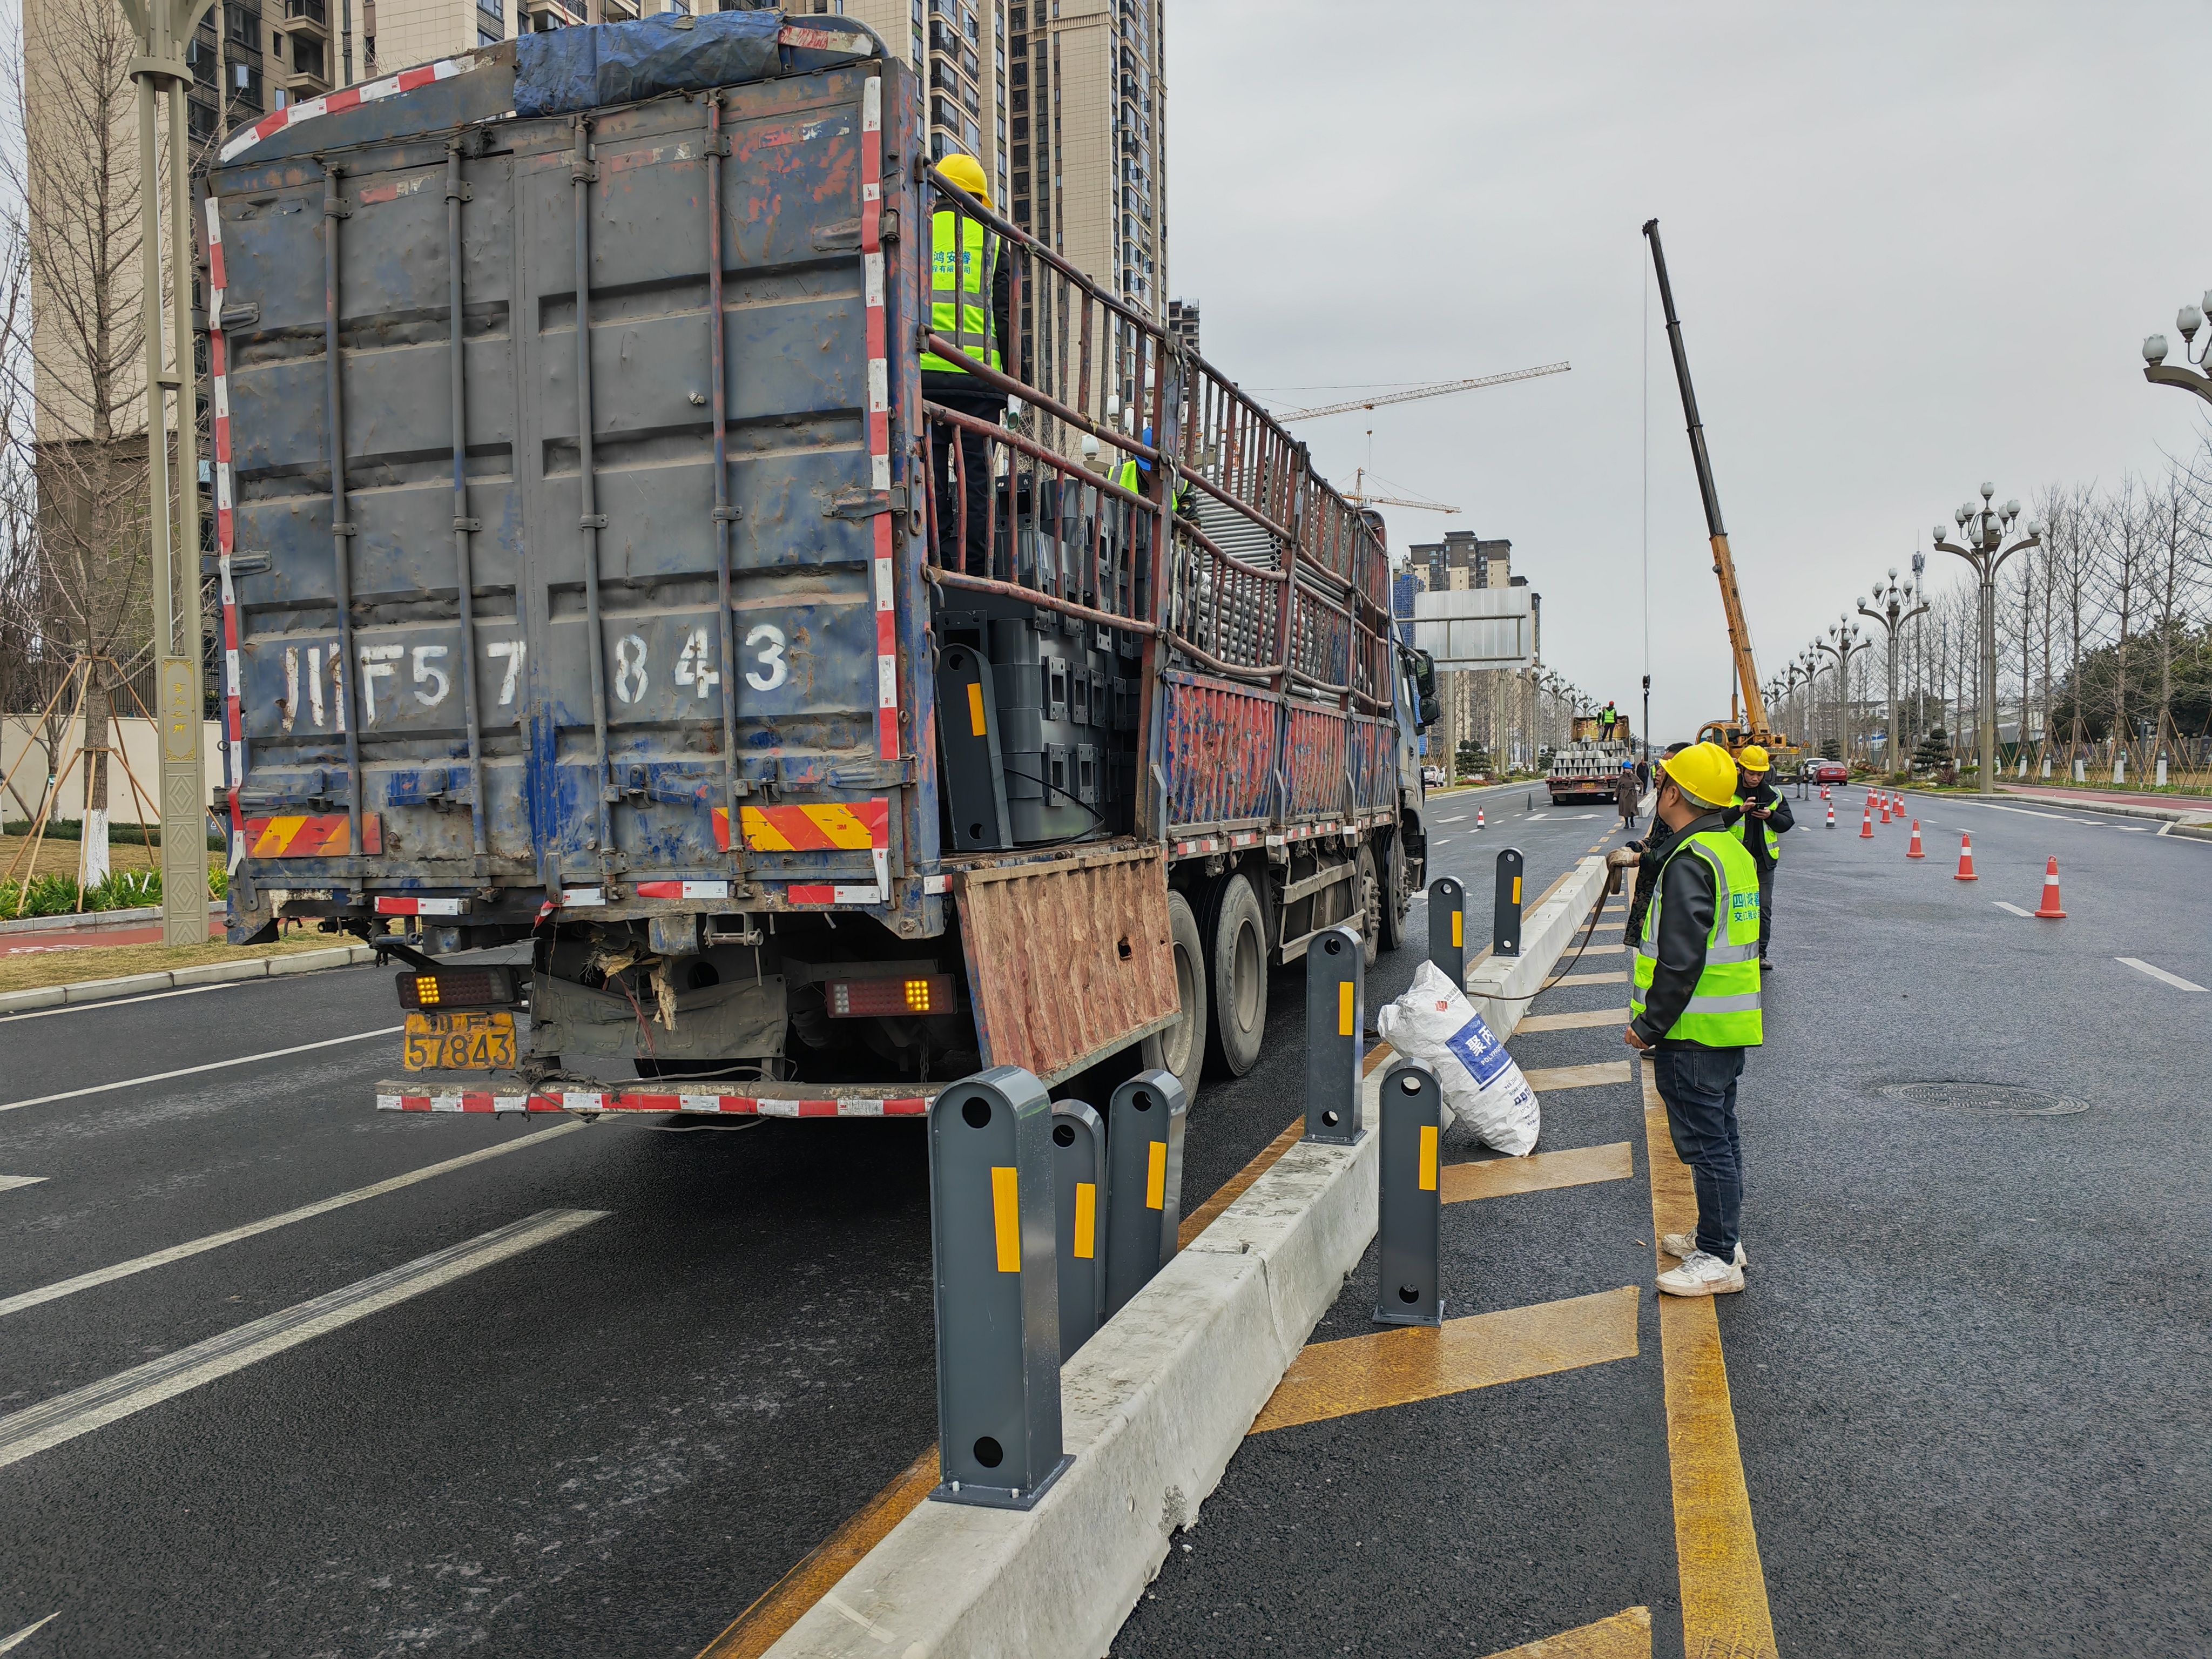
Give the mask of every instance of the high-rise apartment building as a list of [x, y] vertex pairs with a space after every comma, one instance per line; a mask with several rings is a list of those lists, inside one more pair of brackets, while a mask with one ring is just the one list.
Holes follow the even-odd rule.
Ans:
[[1006, 0], [831, 0], [823, 8], [866, 22], [883, 38], [892, 54], [926, 76], [931, 155], [937, 159], [956, 150], [975, 156], [992, 181], [993, 204], [1003, 212], [1010, 198], [1011, 178], [1008, 118], [1009, 15]]
[[1426, 591], [1437, 592], [1504, 588], [1514, 583], [1510, 574], [1510, 541], [1504, 538], [1484, 540], [1469, 532], [1449, 532], [1439, 543], [1411, 545], [1408, 550], [1409, 566]]

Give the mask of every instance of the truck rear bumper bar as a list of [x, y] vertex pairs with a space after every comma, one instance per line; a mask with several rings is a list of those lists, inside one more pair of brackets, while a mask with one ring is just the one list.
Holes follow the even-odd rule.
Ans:
[[399, 1083], [380, 1084], [376, 1106], [386, 1111], [503, 1114], [599, 1113], [603, 1112], [684, 1113], [799, 1118], [830, 1117], [865, 1118], [919, 1116], [925, 1115], [933, 1097], [841, 1096], [818, 1098], [770, 1097], [711, 1093], [627, 1092], [611, 1091], [549, 1091], [503, 1092], [489, 1090], [430, 1091]]

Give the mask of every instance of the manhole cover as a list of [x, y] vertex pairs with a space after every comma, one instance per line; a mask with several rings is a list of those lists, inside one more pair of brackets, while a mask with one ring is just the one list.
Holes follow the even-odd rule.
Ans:
[[2088, 1102], [2021, 1085], [1972, 1082], [1927, 1082], [1885, 1085], [1880, 1093], [1915, 1105], [1962, 1111], [2017, 1115], [2059, 1115], [2087, 1110]]

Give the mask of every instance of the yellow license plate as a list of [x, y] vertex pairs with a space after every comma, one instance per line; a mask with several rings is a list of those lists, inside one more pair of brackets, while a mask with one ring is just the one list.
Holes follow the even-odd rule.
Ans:
[[409, 1071], [440, 1070], [478, 1071], [516, 1066], [517, 1056], [514, 1017], [510, 1012], [409, 1013], [405, 1018], [403, 1065]]

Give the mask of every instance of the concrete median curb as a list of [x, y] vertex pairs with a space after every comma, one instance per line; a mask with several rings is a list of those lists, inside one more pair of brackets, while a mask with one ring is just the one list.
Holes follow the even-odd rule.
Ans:
[[[1377, 1103], [1383, 1066], [1376, 1065], [1362, 1085], [1362, 1118], [1371, 1132], [1352, 1148], [1294, 1144], [1077, 1354], [1061, 1372], [1065, 1445], [1074, 1462], [1030, 1513], [922, 1502], [768, 1650], [783, 1659], [1095, 1659], [1104, 1653], [1168, 1553], [1176, 1528], [1193, 1523], [1259, 1413], [1359, 1261], [1376, 1227]], [[1567, 947], [1604, 882], [1602, 860], [1586, 858], [1547, 894], [1525, 931], [1528, 953], [1501, 970], [1501, 993], [1533, 988]]]
[[169, 989], [301, 973], [368, 963], [375, 958], [371, 946], [357, 945], [237, 961], [213, 963], [114, 978], [33, 988], [0, 994], [0, 1015], [60, 1006], [108, 1000]]

